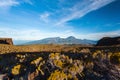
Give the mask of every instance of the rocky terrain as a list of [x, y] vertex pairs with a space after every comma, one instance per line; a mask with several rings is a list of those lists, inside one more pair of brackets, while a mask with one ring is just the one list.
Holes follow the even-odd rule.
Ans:
[[81, 49], [81, 52], [79, 53], [60, 53], [56, 52], [52, 53], [48, 52], [33, 52], [12, 53], [4, 54], [0, 55], [0, 76], [4, 76], [0, 78], [2, 79], [9, 80], [119, 80], [120, 78], [120, 56], [120, 52], [113, 52], [104, 50], [97, 50]]
[[0, 47], [0, 80], [120, 80], [120, 46], [90, 46], [72, 45], [55, 45], [51, 44], [47, 45], [34, 45], [18, 46], [1, 44]]
[[0, 44], [6, 44], [13, 45], [13, 43], [12, 38], [0, 38]]

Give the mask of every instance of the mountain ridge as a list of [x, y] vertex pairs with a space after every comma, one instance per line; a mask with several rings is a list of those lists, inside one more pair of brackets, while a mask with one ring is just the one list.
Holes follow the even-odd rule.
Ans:
[[120, 36], [116, 36], [118, 37], [104, 37], [99, 40], [96, 45], [97, 46], [107, 46], [120, 45]]
[[70, 36], [66, 38], [54, 37], [46, 38], [39, 40], [32, 41], [25, 43], [25, 45], [28, 44], [88, 44], [86, 45], [91, 44], [96, 44], [97, 42], [97, 41], [85, 39], [80, 39], [74, 37], [74, 36]]

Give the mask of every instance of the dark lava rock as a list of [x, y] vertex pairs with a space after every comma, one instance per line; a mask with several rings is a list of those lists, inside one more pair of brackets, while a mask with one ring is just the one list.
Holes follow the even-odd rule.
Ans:
[[12, 38], [0, 38], [0, 44], [6, 44], [13, 45], [13, 43]]
[[112, 38], [110, 37], [105, 37], [101, 39], [100, 39], [96, 45], [97, 46], [109, 46], [116, 45], [120, 45], [120, 37], [116, 37]]

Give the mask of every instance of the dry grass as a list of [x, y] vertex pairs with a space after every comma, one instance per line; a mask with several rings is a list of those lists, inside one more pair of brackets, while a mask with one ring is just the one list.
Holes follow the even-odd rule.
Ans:
[[78, 48], [83, 47], [83, 48], [86, 47], [88, 46], [74, 45], [57, 45], [53, 44], [55, 45], [51, 44], [45, 44], [41, 45], [43, 44], [39, 45], [18, 45], [20, 46], [10, 45], [0, 44], [0, 54], [9, 53], [10, 53], [14, 52], [12, 53], [17, 52], [75, 52], [73, 53], [78, 52], [81, 50]]

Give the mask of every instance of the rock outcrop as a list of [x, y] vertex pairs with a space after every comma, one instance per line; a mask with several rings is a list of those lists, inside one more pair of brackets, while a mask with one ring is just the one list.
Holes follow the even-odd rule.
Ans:
[[[4, 54], [0, 55], [0, 80], [120, 80], [120, 72], [119, 63], [115, 65], [111, 63], [118, 62], [119, 60], [114, 61], [118, 53], [117, 54], [115, 53], [114, 52], [108, 55], [108, 53], [110, 53], [108, 49], [106, 53], [106, 50], [97, 50], [97, 51], [89, 53], [50, 53], [42, 52], [22, 53], [14, 53]], [[111, 56], [110, 57], [110, 58], [107, 57]], [[116, 55], [111, 55], [114, 54]], [[72, 57], [75, 56], [77, 57]], [[119, 50], [120, 52], [120, 49]]]
[[120, 45], [120, 37], [116, 37], [112, 38], [110, 37], [105, 37], [101, 39], [100, 39], [96, 45], [97, 46], [109, 46], [116, 45]]
[[0, 44], [6, 44], [13, 45], [13, 43], [12, 38], [0, 38]]

